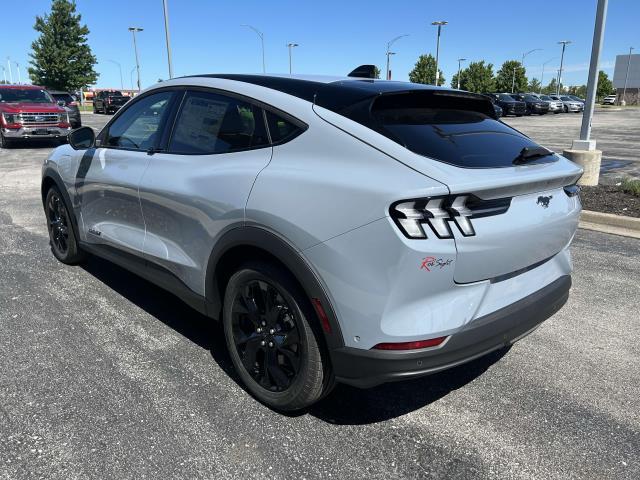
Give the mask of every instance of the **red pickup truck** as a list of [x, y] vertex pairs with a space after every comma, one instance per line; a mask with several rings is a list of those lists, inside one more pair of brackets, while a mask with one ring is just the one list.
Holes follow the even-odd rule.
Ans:
[[62, 143], [66, 142], [66, 138], [71, 129], [68, 115], [64, 108], [58, 104], [43, 87], [28, 85], [0, 85], [0, 147], [5, 147], [18, 141], [37, 138], [44, 139], [54, 139]]

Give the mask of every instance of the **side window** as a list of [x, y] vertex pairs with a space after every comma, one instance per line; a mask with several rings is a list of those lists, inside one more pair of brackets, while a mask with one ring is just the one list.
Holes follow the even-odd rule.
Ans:
[[174, 92], [166, 91], [150, 95], [134, 103], [123, 112], [109, 127], [104, 145], [110, 147], [143, 150], [147, 150], [154, 145], [160, 134], [159, 130], [162, 122], [168, 111], [168, 104]]
[[302, 132], [304, 130], [290, 121], [272, 112], [267, 111], [266, 114], [268, 127], [272, 142], [275, 143], [279, 143], [287, 141], [293, 138]]
[[225, 153], [266, 146], [269, 144], [261, 108], [242, 100], [211, 92], [189, 91], [185, 97], [180, 111], [178, 115], [169, 148], [170, 152], [186, 154], [204, 154]]

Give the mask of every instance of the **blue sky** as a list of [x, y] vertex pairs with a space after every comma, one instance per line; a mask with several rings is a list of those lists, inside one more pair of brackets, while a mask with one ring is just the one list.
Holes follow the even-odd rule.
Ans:
[[[358, 65], [371, 62], [384, 70], [386, 43], [397, 35], [410, 34], [393, 45], [392, 69], [394, 79], [406, 80], [419, 54], [435, 52], [436, 29], [430, 23], [441, 18], [448, 21], [441, 38], [441, 66], [448, 84], [457, 67], [457, 58], [484, 59], [494, 64], [496, 70], [506, 59], [519, 59], [524, 51], [541, 48], [526, 58], [527, 75], [539, 78], [543, 62], [553, 59], [545, 68], [545, 84], [558, 67], [560, 52], [559, 40], [573, 40], [565, 55], [565, 85], [586, 83], [597, 0], [460, 1], [428, 0], [363, 1], [245, 0], [169, 0], [170, 24], [175, 76], [207, 72], [261, 72], [260, 38], [253, 32], [239, 25], [250, 23], [265, 33], [267, 72], [288, 73], [287, 41], [299, 43], [293, 54], [293, 73], [345, 74]], [[89, 42], [98, 60], [98, 86], [120, 88], [119, 68], [108, 59], [122, 64], [125, 89], [129, 87], [135, 60], [128, 26], [135, 25], [145, 29], [138, 37], [143, 88], [168, 77], [161, 0], [77, 0], [77, 7], [90, 31]], [[46, 13], [50, 2], [43, 0], [24, 0], [3, 9], [8, 18], [3, 21], [3, 40], [0, 44], [0, 60], [7, 69], [7, 56], [21, 64], [23, 81], [31, 43], [35, 37], [33, 29], [35, 15]], [[611, 0], [609, 6], [601, 68], [612, 76], [616, 55], [626, 53], [630, 45], [640, 50], [640, 0]]]

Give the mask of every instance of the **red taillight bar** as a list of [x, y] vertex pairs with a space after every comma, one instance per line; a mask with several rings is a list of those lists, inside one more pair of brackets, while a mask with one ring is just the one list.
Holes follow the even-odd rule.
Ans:
[[373, 349], [384, 350], [410, 350], [421, 349], [425, 348], [434, 347], [442, 344], [448, 337], [439, 337], [426, 340], [406, 342], [392, 343], [380, 343], [374, 346]]
[[328, 334], [332, 334], [332, 329], [327, 315], [322, 305], [321, 301], [317, 298], [311, 298], [312, 303], [320, 320], [323, 330]]

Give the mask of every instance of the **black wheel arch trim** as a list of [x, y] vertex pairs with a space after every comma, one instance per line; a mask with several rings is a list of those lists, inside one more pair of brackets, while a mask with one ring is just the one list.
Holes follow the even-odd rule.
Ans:
[[207, 305], [211, 310], [208, 315], [219, 320], [222, 304], [221, 285], [218, 284], [217, 275], [217, 267], [224, 254], [237, 247], [248, 247], [263, 250], [281, 262], [295, 277], [300, 284], [308, 298], [316, 298], [320, 300], [327, 316], [331, 327], [331, 334], [322, 329], [327, 346], [330, 351], [345, 346], [340, 326], [332, 303], [319, 277], [306, 259], [291, 245], [279, 236], [264, 228], [256, 226], [240, 226], [228, 231], [217, 241], [209, 259], [206, 272], [205, 295]]

